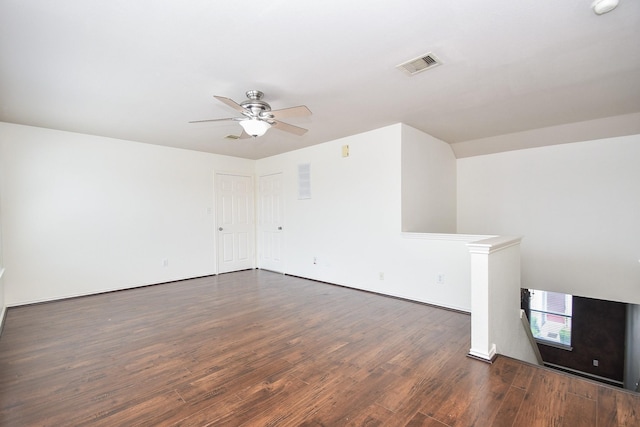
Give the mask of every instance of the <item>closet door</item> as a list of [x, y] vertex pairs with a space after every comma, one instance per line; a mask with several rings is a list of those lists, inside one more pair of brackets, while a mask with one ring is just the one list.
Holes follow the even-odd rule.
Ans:
[[258, 268], [284, 273], [283, 249], [284, 239], [283, 191], [282, 190], [282, 173], [277, 173], [259, 177], [258, 206]]
[[254, 227], [253, 178], [249, 176], [217, 173], [216, 178], [216, 212], [218, 252], [218, 273], [223, 273], [254, 268], [255, 264], [254, 248], [255, 244]]

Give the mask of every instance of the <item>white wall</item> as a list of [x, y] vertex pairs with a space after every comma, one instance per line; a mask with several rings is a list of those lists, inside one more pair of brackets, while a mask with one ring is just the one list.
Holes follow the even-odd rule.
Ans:
[[528, 149], [468, 158], [458, 159], [458, 233], [522, 235], [522, 285], [529, 288], [558, 291], [575, 295], [618, 301], [640, 303], [640, 191], [640, 135]]
[[[92, 293], [194, 277], [216, 273], [214, 233], [214, 215], [213, 182], [215, 170], [253, 173], [254, 161], [185, 150], [52, 130], [0, 123], [1, 165], [4, 187], [1, 195], [6, 305], [13, 305]], [[169, 259], [168, 267], [163, 266], [163, 259]]]
[[[214, 230], [214, 198], [213, 179], [215, 171], [253, 173], [256, 166], [261, 174], [284, 171], [285, 201], [285, 269], [287, 273], [468, 311], [470, 307], [468, 252], [466, 242], [475, 237], [401, 233], [401, 164], [403, 134], [418, 142], [431, 138], [400, 124], [262, 160], [254, 161], [0, 122], [3, 190], [1, 195], [6, 304], [13, 305], [81, 295], [216, 273]], [[311, 162], [312, 199], [297, 200], [297, 164]], [[341, 158], [341, 145], [350, 144], [351, 157]], [[436, 284], [436, 276], [444, 277], [444, 283]], [[163, 259], [169, 259], [169, 267], [163, 267]]]
[[[396, 125], [256, 161], [256, 172], [257, 176], [275, 172], [283, 172], [286, 257], [285, 268], [287, 273], [334, 282], [358, 284], [367, 281], [360, 272], [365, 266], [374, 267], [367, 276], [378, 281], [378, 268], [386, 263], [385, 245], [389, 243], [390, 236], [399, 236], [400, 226], [400, 126]], [[311, 163], [311, 199], [297, 200], [297, 165]], [[350, 145], [350, 156], [342, 159], [341, 148], [345, 144]], [[318, 264], [312, 264], [315, 257]]]
[[425, 133], [403, 124], [402, 129], [402, 157], [401, 161], [402, 193], [402, 230], [409, 232], [440, 233], [456, 233], [456, 160], [450, 145]]
[[[284, 237], [285, 241], [284, 262], [285, 273], [352, 287], [441, 305], [468, 311], [470, 307], [469, 268], [469, 256], [465, 238], [450, 239], [446, 237], [401, 233], [401, 195], [402, 137], [405, 133], [405, 125], [397, 124], [392, 126], [256, 161], [256, 176], [283, 172], [284, 202]], [[311, 200], [297, 200], [297, 165], [311, 163]], [[343, 159], [341, 148], [344, 144], [350, 146], [350, 156]], [[445, 284], [435, 284], [438, 273], [444, 274]]]

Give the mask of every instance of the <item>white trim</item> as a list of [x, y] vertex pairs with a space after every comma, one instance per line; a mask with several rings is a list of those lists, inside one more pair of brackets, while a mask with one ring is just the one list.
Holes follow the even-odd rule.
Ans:
[[492, 344], [491, 348], [490, 348], [488, 353], [473, 349], [473, 348], [469, 350], [469, 355], [470, 355], [477, 358], [482, 359], [489, 361], [492, 361], [495, 357], [497, 353], [495, 344]]
[[471, 309], [467, 308], [445, 304], [438, 302], [434, 302], [429, 300], [406, 296], [399, 294], [386, 292], [384, 293], [377, 291], [371, 291], [366, 289], [360, 288], [354, 288], [350, 286], [341, 285], [341, 286], [350, 287], [354, 289], [364, 290], [365, 291], [387, 296], [404, 299], [404, 300], [417, 302], [440, 308], [452, 310], [469, 314], [471, 314]]
[[[0, 334], [3, 329], [6, 312], [7, 308], [6, 304], [3, 304], [0, 308]], [[0, 280], [1, 280], [5, 271], [5, 267], [1, 268], [0, 269]], [[1, 289], [0, 289], [1, 292], [3, 290]]]
[[480, 241], [491, 238], [498, 237], [491, 235], [478, 235], [456, 234], [427, 233], [409, 232], [402, 232], [402, 237], [409, 239], [436, 240], [459, 241], [471, 242]]
[[24, 306], [45, 303], [65, 300], [70, 299], [103, 294], [107, 293], [131, 290], [144, 287], [160, 285], [187, 280], [195, 279], [203, 277], [216, 276], [218, 273], [211, 273], [202, 275], [171, 279], [166, 281], [158, 282], [126, 285], [122, 287], [118, 287], [102, 289], [63, 295], [17, 302], [8, 304], [6, 306], [7, 308]]
[[394, 298], [399, 298], [407, 301], [419, 303], [447, 310], [451, 310], [462, 313], [471, 314], [471, 310], [468, 308], [461, 307], [428, 300], [404, 295], [400, 293], [385, 292], [378, 290], [374, 290], [362, 287], [358, 287], [354, 285], [335, 282], [330, 282], [325, 280], [304, 276], [284, 273], [282, 274], [314, 281], [334, 286], [338, 286], [351, 289]]
[[5, 317], [6, 315], [7, 307], [2, 307], [2, 309], [0, 312], [0, 334], [3, 330]]
[[468, 243], [467, 245], [469, 249], [470, 253], [481, 254], [490, 254], [510, 247], [518, 245], [521, 243], [522, 237], [518, 236], [514, 237], [508, 236], [497, 236], [482, 240]]

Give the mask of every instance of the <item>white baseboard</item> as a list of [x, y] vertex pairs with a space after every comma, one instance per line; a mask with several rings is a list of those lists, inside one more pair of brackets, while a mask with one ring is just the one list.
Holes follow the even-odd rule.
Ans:
[[[0, 307], [0, 333], [1, 335], [3, 329], [6, 313], [7, 308], [5, 304], [3, 303]], [[0, 268], [0, 281], [1, 281], [5, 271], [5, 268]], [[0, 288], [0, 292], [4, 292], [4, 288]]]
[[6, 316], [7, 308], [8, 307], [4, 306], [1, 308], [0, 315], [0, 336], [3, 330], [5, 318]]
[[496, 358], [497, 354], [496, 347], [494, 343], [489, 350], [489, 352], [480, 351], [476, 349], [471, 348], [469, 351], [469, 356], [478, 359], [489, 362], [490, 363]]

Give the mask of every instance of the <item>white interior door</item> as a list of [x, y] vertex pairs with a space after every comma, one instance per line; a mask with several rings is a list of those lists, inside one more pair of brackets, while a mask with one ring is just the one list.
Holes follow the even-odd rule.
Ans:
[[283, 248], [284, 218], [283, 213], [282, 174], [278, 173], [269, 175], [259, 177], [258, 205], [258, 268], [284, 273]]
[[254, 247], [254, 214], [252, 177], [248, 176], [225, 174], [218, 173], [216, 177], [216, 206], [218, 253], [218, 273], [222, 273], [255, 268]]

